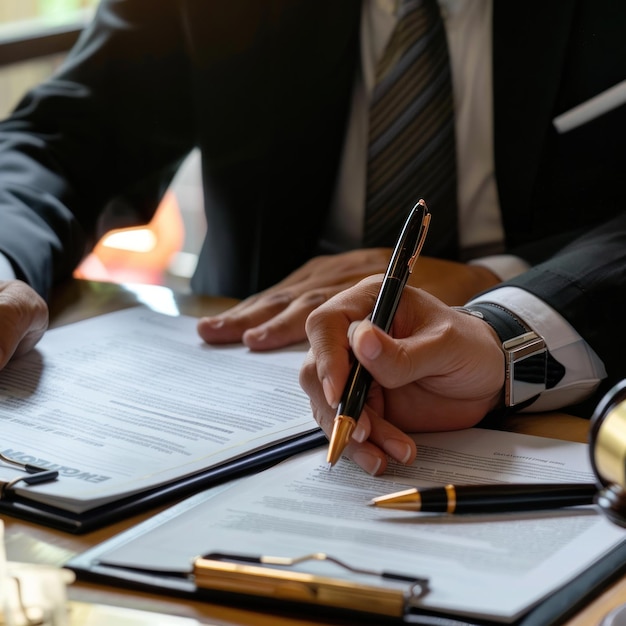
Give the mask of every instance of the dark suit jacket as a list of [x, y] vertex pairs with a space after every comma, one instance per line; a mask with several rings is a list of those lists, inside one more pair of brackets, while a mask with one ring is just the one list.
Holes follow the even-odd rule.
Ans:
[[[359, 0], [161, 0], [102, 0], [98, 13], [57, 75], [29, 93], [0, 130], [0, 248], [13, 262], [19, 275], [45, 295], [54, 282], [68, 276], [95, 235], [100, 212], [115, 196], [130, 199], [139, 220], [148, 220], [177, 165], [194, 146], [201, 148], [208, 230], [193, 287], [198, 292], [243, 297], [273, 284], [315, 254], [336, 180], [354, 75], [359, 59]], [[564, 315], [604, 360], [614, 381], [626, 375], [625, 341], [626, 219], [622, 170], [626, 143], [626, 106], [620, 107], [566, 134], [556, 134], [552, 119], [626, 78], [626, 4], [617, 0], [562, 0], [558, 2], [495, 0], [493, 52], [496, 172], [508, 250], [536, 264], [532, 271], [510, 282], [539, 296]], [[424, 254], [446, 255], [431, 237]]]

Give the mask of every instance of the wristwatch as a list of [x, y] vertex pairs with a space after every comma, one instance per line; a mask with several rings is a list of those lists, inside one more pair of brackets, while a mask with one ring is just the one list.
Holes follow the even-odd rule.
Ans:
[[476, 316], [488, 323], [495, 331], [500, 339], [505, 358], [504, 402], [506, 407], [514, 407], [520, 409], [531, 404], [542, 392], [555, 386], [565, 375], [565, 367], [554, 359], [548, 350], [544, 339], [531, 329], [511, 312], [498, 304], [487, 302], [481, 302], [462, 307], [451, 307], [457, 310]]

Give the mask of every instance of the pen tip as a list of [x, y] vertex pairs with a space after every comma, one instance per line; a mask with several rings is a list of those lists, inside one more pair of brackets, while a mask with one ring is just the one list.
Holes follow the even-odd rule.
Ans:
[[352, 433], [356, 425], [355, 419], [345, 415], [340, 415], [335, 418], [327, 455], [327, 462], [331, 465], [336, 464], [341, 456], [345, 448], [348, 444]]
[[327, 462], [326, 465], [326, 470], [329, 471], [332, 469], [332, 464], [331, 462]]

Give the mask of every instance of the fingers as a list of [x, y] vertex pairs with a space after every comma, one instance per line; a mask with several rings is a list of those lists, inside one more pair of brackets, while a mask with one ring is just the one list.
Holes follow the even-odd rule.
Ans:
[[[371, 475], [380, 475], [386, 471], [390, 458], [402, 464], [411, 464], [416, 458], [416, 445], [413, 439], [385, 420], [373, 414], [367, 406], [359, 419], [351, 440], [344, 450], [343, 455], [349, 458]], [[317, 406], [312, 403], [314, 416], [326, 434], [330, 436], [334, 416], [334, 412], [330, 415], [327, 410], [327, 405]]]
[[382, 276], [376, 275], [365, 279], [358, 284], [358, 296], [354, 297], [353, 291], [349, 290], [339, 293], [331, 300], [311, 312], [306, 321], [306, 334], [309, 340], [316, 370], [315, 375], [322, 385], [327, 403], [334, 408], [338, 405], [350, 368], [353, 357], [346, 330], [354, 320], [361, 320], [368, 316], [372, 309], [379, 289]]
[[49, 317], [47, 304], [34, 290], [24, 283], [16, 280], [12, 281], [0, 282], [0, 369], [4, 367], [12, 357], [21, 355], [32, 349], [42, 337], [48, 327]]
[[419, 378], [423, 362], [429, 358], [427, 344], [420, 351], [420, 359], [413, 358], [417, 355], [406, 349], [411, 345], [408, 341], [404, 343], [397, 341], [367, 320], [355, 322], [349, 327], [348, 336], [350, 347], [355, 356], [380, 384], [387, 388], [393, 389], [401, 387]]
[[[351, 459], [367, 472], [373, 475], [382, 474], [387, 468], [389, 457], [403, 464], [413, 463], [416, 453], [415, 441], [395, 426], [379, 416], [384, 414], [382, 389], [376, 385], [370, 392], [365, 409], [358, 421], [350, 442], [344, 451], [344, 455]], [[300, 373], [300, 384], [310, 397], [313, 416], [324, 432], [330, 438], [337, 409], [327, 403], [322, 385], [318, 378], [313, 353], [309, 351]]]
[[[326, 402], [323, 389], [317, 375], [313, 354], [310, 350], [300, 371], [300, 384], [309, 396], [313, 417], [329, 439], [332, 432], [336, 409]], [[367, 441], [371, 431], [370, 423], [368, 415], [365, 411], [358, 422], [351, 441], [346, 447], [343, 454], [351, 458], [367, 472], [373, 475], [384, 471], [387, 462], [383, 451], [377, 446]]]
[[[364, 432], [370, 431], [367, 440], [362, 443], [354, 442], [349, 446], [348, 455], [367, 472], [374, 475], [382, 473], [386, 470], [389, 457], [402, 464], [410, 464], [415, 460], [417, 448], [413, 439], [385, 419], [366, 410], [359, 420], [359, 425], [364, 422]], [[375, 466], [374, 459], [380, 462]]]
[[335, 294], [335, 290], [316, 290], [305, 293], [291, 301], [286, 308], [271, 317], [266, 322], [250, 327], [243, 332], [242, 340], [245, 345], [254, 350], [263, 350], [279, 348], [301, 342], [306, 339], [305, 327], [306, 319], [311, 312], [330, 297]]
[[253, 350], [271, 350], [304, 341], [306, 337], [304, 330], [306, 318], [312, 309], [324, 302], [327, 296], [322, 292], [309, 292], [299, 297], [287, 291], [277, 293], [261, 294], [247, 299], [220, 315], [201, 318], [197, 326], [198, 333], [203, 340], [210, 344], [243, 343]]
[[365, 471], [372, 475], [379, 475], [385, 472], [390, 458], [402, 464], [412, 464], [416, 457], [417, 448], [413, 439], [396, 427], [384, 419], [373, 414], [366, 408], [358, 421], [351, 441], [344, 450], [344, 455], [351, 459]]
[[269, 317], [278, 313], [288, 306], [290, 301], [288, 294], [278, 294], [272, 298], [262, 298], [262, 294], [257, 294], [242, 301], [218, 315], [201, 317], [198, 323], [198, 331], [201, 337], [208, 343], [214, 344], [239, 342], [244, 331], [253, 325], [257, 325]]
[[345, 453], [370, 473], [383, 473], [389, 456], [404, 464], [415, 458], [415, 444], [406, 433], [449, 430], [473, 426], [499, 405], [504, 379], [503, 355], [497, 335], [486, 322], [455, 310], [421, 289], [407, 287], [404, 291], [389, 335], [365, 319], [372, 308], [380, 285], [380, 276], [367, 279], [322, 305], [308, 317], [306, 328], [311, 348], [301, 375], [301, 384], [310, 397], [315, 418], [328, 435], [353, 359], [357, 359], [373, 377], [365, 409]]
[[445, 308], [430, 319], [426, 302], [422, 301], [423, 322], [417, 331], [394, 339], [366, 320], [352, 326], [349, 333], [350, 347], [354, 355], [370, 373], [376, 382], [386, 389], [385, 418], [407, 431], [444, 430], [472, 426], [498, 405], [503, 384], [504, 370], [503, 355], [498, 341], [494, 338], [492, 329], [480, 319], [455, 319], [464, 314]]
[[306, 340], [305, 323], [308, 315], [319, 306], [343, 290], [353, 285], [365, 276], [383, 270], [388, 260], [388, 249], [366, 249], [330, 256], [321, 256], [310, 260], [275, 286], [246, 299], [222, 314], [200, 319], [197, 326], [198, 333], [206, 343], [219, 344], [242, 342], [252, 350], [266, 350], [279, 348]]
[[408, 290], [398, 310], [397, 323], [392, 327], [395, 337], [388, 335], [368, 321], [353, 324], [348, 332], [351, 352], [371, 374], [375, 381], [386, 389], [385, 418], [406, 432], [446, 430], [473, 426], [489, 412], [499, 406], [504, 382], [504, 358], [499, 341], [492, 328], [483, 321], [451, 309], [420, 290]]

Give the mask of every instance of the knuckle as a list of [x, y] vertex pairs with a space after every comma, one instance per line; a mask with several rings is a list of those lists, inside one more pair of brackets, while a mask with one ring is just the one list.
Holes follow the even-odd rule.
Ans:
[[320, 306], [326, 302], [328, 298], [327, 294], [321, 290], [315, 290], [304, 293], [300, 296], [299, 301], [302, 307], [312, 311]]

